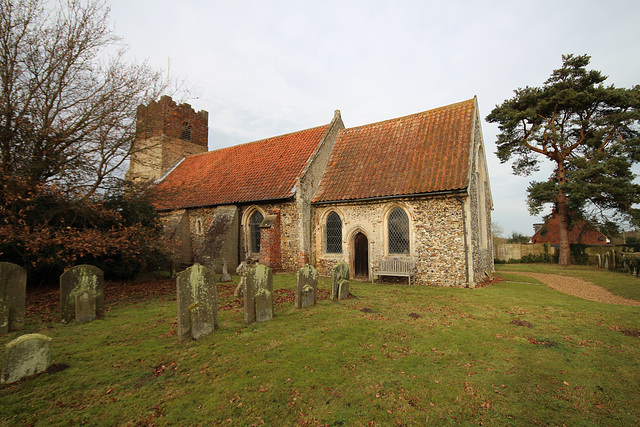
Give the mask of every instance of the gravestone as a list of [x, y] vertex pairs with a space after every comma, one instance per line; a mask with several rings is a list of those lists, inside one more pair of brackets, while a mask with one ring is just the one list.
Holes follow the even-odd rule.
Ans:
[[611, 252], [611, 267], [612, 269], [616, 269], [616, 253], [613, 249]]
[[[83, 301], [83, 303], [91, 303], [91, 300], [95, 300], [94, 309], [94, 318], [104, 316], [104, 281], [102, 269], [89, 265], [78, 265], [64, 272], [60, 277], [60, 297], [61, 317], [63, 322], [70, 322], [76, 320], [76, 302], [79, 296]], [[92, 309], [89, 307], [82, 307], [80, 313], [85, 317], [85, 310]], [[88, 301], [84, 299], [83, 294], [87, 294], [91, 296]]]
[[177, 277], [178, 338], [183, 340], [189, 337], [196, 339], [207, 335], [219, 328], [217, 306], [217, 293], [215, 275], [215, 271], [199, 264], [194, 265], [179, 273]]
[[262, 264], [258, 263], [247, 272], [245, 280], [244, 299], [244, 305], [245, 323], [250, 324], [254, 322], [262, 322], [270, 320], [273, 316], [273, 278], [272, 269]]
[[234, 296], [237, 298], [243, 298], [244, 294], [245, 285], [246, 277], [247, 272], [255, 265], [251, 260], [245, 260], [236, 268], [236, 272], [240, 275], [240, 279], [239, 283], [234, 291]]
[[0, 383], [6, 384], [15, 382], [21, 379], [38, 373], [46, 370], [49, 366], [51, 345], [51, 338], [40, 334], [28, 334], [19, 337], [10, 342], [5, 345], [5, 349], [2, 368], [2, 373], [0, 377]]
[[76, 295], [75, 300], [75, 318], [76, 322], [82, 322], [91, 321], [96, 318], [96, 299], [94, 294], [88, 292], [84, 292]]
[[596, 259], [597, 261], [598, 267], [602, 268], [602, 259], [601, 254], [597, 253], [596, 255]]
[[349, 294], [349, 285], [350, 269], [348, 263], [341, 261], [332, 268], [332, 280], [331, 299], [345, 299]]
[[5, 334], [11, 331], [18, 331], [23, 329], [25, 318], [26, 292], [26, 270], [16, 264], [5, 262], [0, 262], [0, 334]]
[[349, 281], [346, 279], [342, 279], [339, 281], [338, 288], [338, 299], [344, 299], [348, 298], [350, 292], [349, 285]]
[[606, 253], [604, 256], [604, 269], [608, 270], [610, 269], [609, 260], [609, 253]]
[[317, 293], [318, 271], [311, 265], [307, 264], [297, 272], [297, 277], [295, 299], [295, 308], [300, 309], [308, 307], [315, 304], [317, 299]]
[[232, 281], [232, 277], [231, 276], [228, 272], [227, 261], [223, 259], [222, 264], [222, 273], [220, 281], [223, 282], [230, 282]]

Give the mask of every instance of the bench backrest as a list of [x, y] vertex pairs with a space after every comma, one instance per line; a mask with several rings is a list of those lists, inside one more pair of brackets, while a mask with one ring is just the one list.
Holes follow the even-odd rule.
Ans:
[[379, 270], [382, 271], [394, 272], [403, 273], [408, 273], [413, 272], [414, 268], [414, 261], [410, 261], [398, 259], [389, 259], [385, 260], [379, 260]]

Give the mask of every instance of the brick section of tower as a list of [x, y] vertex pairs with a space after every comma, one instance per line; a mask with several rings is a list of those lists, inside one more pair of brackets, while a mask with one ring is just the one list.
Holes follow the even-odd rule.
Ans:
[[177, 105], [170, 97], [165, 95], [157, 102], [153, 101], [146, 105], [139, 106], [137, 112], [137, 129], [139, 133], [138, 139], [149, 139], [155, 137], [165, 136], [170, 138], [187, 140], [194, 144], [204, 147], [208, 147], [208, 112], [202, 110], [197, 112], [188, 104], [185, 103]]
[[267, 228], [260, 228], [260, 251], [259, 262], [277, 271], [282, 270], [281, 239], [280, 210], [270, 210], [267, 215], [276, 215], [275, 221]]
[[204, 111], [195, 112], [189, 104], [177, 104], [168, 96], [164, 96], [158, 101], [153, 101], [146, 105], [138, 106], [136, 127], [137, 135], [133, 145], [129, 169], [124, 177], [128, 181], [135, 184], [146, 185], [162, 177], [176, 165], [181, 159], [206, 152], [208, 148], [208, 112]]

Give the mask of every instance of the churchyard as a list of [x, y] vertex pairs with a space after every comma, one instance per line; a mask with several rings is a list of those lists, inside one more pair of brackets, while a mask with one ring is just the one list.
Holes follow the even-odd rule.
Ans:
[[[28, 291], [24, 329], [0, 335], [0, 348], [24, 334], [40, 334], [51, 338], [50, 369], [36, 376], [0, 386], [0, 423], [15, 425], [211, 425], [437, 425], [457, 423], [493, 425], [636, 425], [640, 420], [640, 308], [594, 302], [560, 293], [527, 276], [528, 271], [576, 276], [591, 281], [624, 297], [640, 300], [640, 279], [631, 275], [583, 267], [560, 268], [552, 265], [498, 265], [506, 281], [477, 289], [468, 289], [351, 282], [347, 299], [331, 300], [331, 293], [340, 293], [329, 278], [319, 277], [316, 304], [309, 296], [312, 285], [296, 290], [296, 274], [273, 274], [273, 317], [263, 322], [246, 323], [243, 297], [234, 295], [239, 276], [229, 283], [217, 283], [217, 324], [213, 331], [196, 339], [178, 337], [176, 279], [158, 278], [144, 282], [104, 283], [104, 313], [95, 320], [61, 323], [58, 290]], [[79, 293], [76, 302], [88, 299]]]

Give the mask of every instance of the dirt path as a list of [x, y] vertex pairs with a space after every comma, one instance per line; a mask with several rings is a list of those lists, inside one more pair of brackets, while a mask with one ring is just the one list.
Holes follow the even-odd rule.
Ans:
[[525, 275], [536, 279], [542, 282], [552, 289], [574, 296], [593, 301], [607, 303], [631, 306], [640, 306], [640, 301], [628, 299], [615, 295], [601, 287], [587, 281], [573, 277], [559, 275], [538, 273], [520, 272], [513, 271], [509, 272], [504, 273], [509, 273]]

